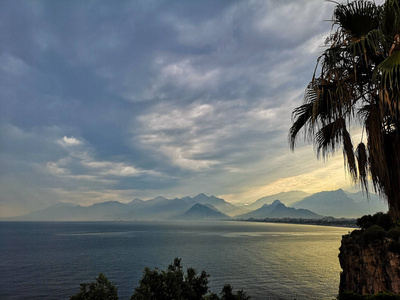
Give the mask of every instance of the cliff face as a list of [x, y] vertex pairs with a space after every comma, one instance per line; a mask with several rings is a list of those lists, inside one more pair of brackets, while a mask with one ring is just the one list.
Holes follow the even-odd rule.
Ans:
[[346, 292], [352, 292], [363, 295], [368, 294], [373, 294], [386, 291], [400, 294], [400, 257], [399, 253], [391, 252], [389, 245], [394, 241], [386, 238], [374, 243], [365, 244], [361, 242], [360, 237], [353, 237], [349, 234], [342, 237], [342, 244], [340, 248], [339, 260], [343, 271], [341, 275], [340, 282], [339, 293]]

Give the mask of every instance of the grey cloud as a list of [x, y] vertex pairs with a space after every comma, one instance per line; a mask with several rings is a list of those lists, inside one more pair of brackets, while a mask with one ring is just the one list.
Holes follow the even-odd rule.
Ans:
[[[331, 6], [321, 0], [303, 1], [143, 1], [130, 2], [34, 1], [3, 1], [0, 5], [0, 16], [3, 21], [0, 27], [0, 116], [2, 120], [0, 140], [2, 144], [0, 160], [6, 171], [0, 183], [1, 187], [7, 186], [7, 203], [48, 203], [61, 200], [81, 201], [114, 197], [154, 196], [164, 192], [169, 195], [195, 192], [230, 193], [251, 185], [252, 179], [263, 177], [269, 168], [274, 169], [273, 158], [287, 150], [287, 130], [290, 125], [290, 111], [300, 103], [302, 93], [312, 73], [321, 40], [330, 28], [322, 23], [322, 19], [329, 19]], [[29, 193], [38, 195], [29, 200]]]

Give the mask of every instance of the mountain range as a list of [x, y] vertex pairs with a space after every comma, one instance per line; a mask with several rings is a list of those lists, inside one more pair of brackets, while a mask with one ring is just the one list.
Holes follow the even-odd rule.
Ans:
[[170, 199], [160, 196], [150, 200], [134, 199], [128, 203], [123, 203], [116, 201], [97, 203], [90, 206], [83, 206], [66, 203], [58, 203], [45, 209], [17, 217], [0, 219], [4, 221], [110, 221], [124, 220], [128, 221], [157, 220], [211, 220], [237, 218], [244, 219], [253, 218], [257, 219], [268, 218], [295, 218], [318, 219], [324, 216], [345, 217], [359, 217], [365, 214], [372, 214], [378, 211], [387, 211], [387, 205], [381, 202], [377, 196], [373, 194], [368, 199], [361, 193], [349, 193], [340, 189], [335, 191], [328, 191], [317, 193], [312, 195], [299, 191], [286, 192], [261, 198], [248, 205], [237, 206], [217, 197], [200, 194], [192, 198], [188, 197]]
[[310, 196], [311, 195], [302, 191], [291, 191], [289, 192], [283, 192], [273, 195], [263, 197], [248, 205], [245, 207], [251, 211], [260, 208], [265, 204], [269, 204], [278, 199], [283, 203], [288, 206], [289, 206], [303, 199], [308, 196]]
[[246, 219], [252, 218], [256, 219], [269, 218], [292, 218], [313, 219], [320, 219], [324, 217], [324, 216], [316, 214], [309, 210], [305, 209], [298, 209], [291, 207], [286, 207], [280, 200], [276, 200], [270, 204], [265, 204], [260, 208], [248, 213], [237, 216], [237, 218]]
[[311, 195], [293, 204], [293, 208], [302, 208], [311, 210], [316, 213], [327, 216], [344, 217], [359, 217], [366, 214], [371, 214], [380, 211], [387, 211], [387, 205], [381, 201], [377, 195], [373, 194], [369, 195], [369, 199], [361, 193], [347, 193], [341, 189], [335, 190], [337, 191], [322, 192]]

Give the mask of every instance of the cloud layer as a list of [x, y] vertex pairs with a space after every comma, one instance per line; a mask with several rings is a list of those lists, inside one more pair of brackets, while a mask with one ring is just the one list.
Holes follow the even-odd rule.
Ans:
[[[88, 1], [51, 2], [53, 1], [3, 1], [0, 5], [1, 20], [0, 95], [1, 191], [0, 216], [14, 215], [45, 207], [57, 201], [67, 201], [84, 204], [108, 200], [127, 201], [135, 197], [149, 198], [159, 195], [172, 196], [194, 195], [201, 192], [225, 196], [235, 203], [253, 201], [258, 197], [288, 188], [310, 191], [341, 187], [349, 183], [344, 177], [342, 160], [336, 158], [326, 164], [316, 161], [311, 147], [301, 147], [293, 154], [288, 151], [287, 132], [291, 122], [291, 111], [301, 103], [303, 91], [311, 77], [318, 54], [322, 51], [325, 37], [329, 34], [331, 13], [333, 6], [321, 0], [265, 1], [138, 1], [130, 2]], [[324, 179], [329, 172], [336, 176], [328, 182]]]

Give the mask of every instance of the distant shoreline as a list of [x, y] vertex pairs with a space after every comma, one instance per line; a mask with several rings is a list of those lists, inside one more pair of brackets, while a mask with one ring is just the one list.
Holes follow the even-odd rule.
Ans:
[[359, 228], [356, 224], [357, 219], [347, 219], [343, 218], [339, 219], [333, 218], [327, 217], [329, 218], [317, 219], [311, 219], [289, 218], [272, 218], [256, 219], [252, 218], [248, 219], [234, 219], [235, 221], [248, 222], [253, 222], [274, 223], [296, 224], [301, 225], [314, 225], [323, 226], [340, 227]]

